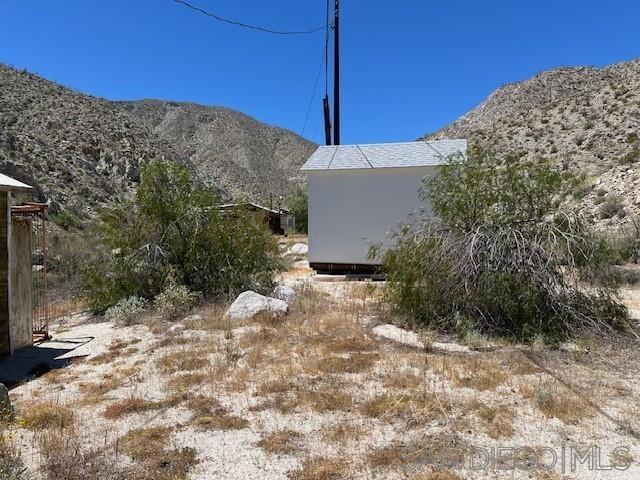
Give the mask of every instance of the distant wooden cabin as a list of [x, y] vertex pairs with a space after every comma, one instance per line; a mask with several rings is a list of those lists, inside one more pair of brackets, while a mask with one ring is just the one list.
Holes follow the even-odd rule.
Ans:
[[251, 202], [245, 202], [241, 203], [232, 203], [220, 205], [217, 208], [221, 210], [227, 210], [244, 209], [255, 213], [257, 217], [261, 219], [273, 234], [280, 235], [284, 235], [284, 220], [290, 213], [288, 210], [281, 208], [276, 209], [270, 208]]

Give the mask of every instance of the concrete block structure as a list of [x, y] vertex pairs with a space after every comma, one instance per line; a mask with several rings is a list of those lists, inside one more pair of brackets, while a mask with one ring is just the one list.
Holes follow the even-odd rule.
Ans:
[[17, 349], [30, 345], [32, 341], [32, 323], [31, 271], [32, 267], [31, 250], [31, 225], [27, 222], [12, 222], [11, 210], [12, 192], [30, 192], [32, 187], [0, 173], [0, 356], [11, 354]]

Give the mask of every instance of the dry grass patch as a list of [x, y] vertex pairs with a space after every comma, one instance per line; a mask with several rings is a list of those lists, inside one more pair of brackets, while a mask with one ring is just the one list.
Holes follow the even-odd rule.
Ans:
[[492, 407], [474, 399], [469, 406], [470, 410], [482, 421], [485, 431], [490, 437], [495, 439], [502, 438], [509, 438], [513, 436], [514, 432], [513, 424], [515, 417], [514, 411], [510, 408], [504, 405]]
[[443, 364], [442, 373], [448, 378], [457, 386], [471, 388], [482, 391], [495, 389], [498, 386], [503, 384], [509, 377], [508, 373], [494, 359], [484, 358], [479, 354], [466, 357], [452, 357], [448, 360], [443, 357]]
[[338, 338], [327, 347], [330, 352], [337, 353], [364, 352], [375, 350], [378, 346], [378, 342], [362, 333], [358, 335], [348, 335]]
[[321, 433], [323, 439], [328, 442], [335, 443], [344, 443], [361, 439], [365, 434], [363, 428], [355, 424], [343, 423], [326, 426], [322, 428]]
[[266, 452], [271, 454], [282, 455], [291, 454], [299, 451], [301, 447], [300, 444], [301, 435], [297, 432], [289, 429], [275, 431], [262, 436], [262, 438], [256, 445]]
[[168, 406], [166, 402], [155, 401], [134, 397], [130, 397], [118, 401], [106, 407], [106, 408], [103, 414], [106, 419], [117, 419], [130, 414], [147, 412], [148, 411], [157, 410]]
[[209, 360], [201, 352], [193, 350], [177, 350], [179, 351], [172, 352], [158, 359], [157, 364], [158, 367], [161, 372], [170, 374], [178, 372], [191, 371], [203, 369], [209, 365]]
[[567, 388], [556, 383], [547, 382], [540, 382], [537, 386], [527, 385], [522, 386], [520, 390], [521, 394], [528, 399], [547, 417], [555, 417], [567, 424], [577, 424], [591, 413], [591, 408], [581, 395], [573, 392]]
[[390, 470], [401, 469], [405, 471], [430, 465], [438, 466], [449, 465], [456, 465], [464, 461], [464, 456], [468, 453], [470, 446], [457, 435], [448, 433], [430, 435], [423, 440], [408, 442], [397, 442], [386, 446], [373, 449], [367, 456], [367, 463], [376, 470]]
[[349, 478], [347, 464], [344, 460], [336, 458], [330, 458], [318, 457], [304, 461], [300, 469], [290, 472], [287, 477], [291, 480], [340, 480]]
[[186, 403], [186, 407], [193, 411], [194, 415], [191, 420], [191, 424], [199, 428], [221, 430], [240, 430], [248, 427], [249, 423], [246, 419], [230, 414], [226, 408], [222, 406], [217, 399], [200, 395], [189, 399]]
[[163, 451], [171, 435], [171, 428], [167, 427], [156, 427], [152, 428], [146, 428], [129, 431], [126, 435], [119, 440], [119, 448], [124, 453], [135, 460], [142, 461], [150, 460], [157, 456], [159, 452]]
[[126, 341], [121, 339], [117, 339], [110, 344], [107, 351], [88, 360], [89, 364], [98, 364], [111, 363], [115, 360], [131, 355], [137, 352], [138, 348], [127, 348], [140, 342], [140, 339], [133, 339]]
[[390, 372], [385, 375], [383, 382], [384, 388], [390, 389], [415, 390], [424, 385], [424, 377], [408, 370], [396, 372]]
[[199, 372], [189, 372], [187, 373], [179, 374], [172, 377], [166, 382], [166, 385], [169, 390], [176, 392], [182, 392], [187, 391], [205, 382], [209, 377], [207, 374]]
[[31, 403], [21, 406], [19, 420], [20, 425], [28, 429], [36, 431], [46, 429], [62, 429], [72, 425], [74, 421], [74, 415], [72, 410], [65, 406], [53, 403]]
[[80, 383], [78, 388], [83, 395], [81, 402], [84, 405], [89, 405], [94, 404], [106, 399], [106, 395], [120, 387], [121, 384], [119, 379], [114, 376], [109, 376], [98, 382]]
[[360, 412], [366, 416], [390, 422], [399, 420], [403, 420], [413, 424], [419, 424], [432, 421], [443, 416], [447, 416], [451, 410], [451, 406], [448, 400], [444, 396], [440, 396], [429, 392], [415, 392], [411, 394], [404, 393], [396, 394], [386, 392], [379, 395], [363, 403], [360, 408]]
[[424, 473], [420, 474], [410, 477], [410, 480], [464, 480], [463, 478], [451, 470], [448, 469], [444, 470], [436, 470], [428, 473]]
[[[78, 437], [78, 429], [70, 428], [68, 429], [51, 429], [40, 432], [35, 438], [38, 448], [38, 454], [40, 458], [38, 477], [53, 480], [63, 479], [68, 480], [87, 480], [91, 479], [110, 480], [130, 480], [131, 476], [118, 457], [116, 450], [98, 449], [90, 448], [85, 439]], [[8, 478], [17, 480], [23, 476], [15, 477], [9, 476]], [[0, 467], [0, 478], [4, 478], [2, 474]]]
[[532, 375], [541, 373], [543, 371], [539, 367], [521, 354], [519, 354], [511, 358], [510, 358], [507, 365], [509, 370], [512, 374], [519, 375]]
[[379, 354], [375, 353], [356, 353], [346, 357], [333, 356], [326, 358], [320, 358], [316, 359], [311, 370], [316, 370], [326, 374], [352, 374], [361, 373], [372, 368], [379, 359]]
[[184, 448], [165, 450], [171, 434], [171, 427], [156, 427], [150, 428], [133, 430], [127, 433], [119, 442], [121, 450], [139, 464], [130, 477], [133, 480], [181, 480], [187, 478], [189, 468], [197, 463], [195, 450], [191, 448]]

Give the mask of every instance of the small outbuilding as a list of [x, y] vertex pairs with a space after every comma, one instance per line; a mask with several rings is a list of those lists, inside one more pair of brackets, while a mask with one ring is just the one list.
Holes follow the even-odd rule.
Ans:
[[320, 146], [301, 168], [308, 178], [309, 210], [308, 214], [309, 254], [310, 267], [318, 271], [342, 273], [375, 271], [381, 259], [369, 259], [369, 246], [374, 243], [389, 245], [392, 230], [404, 223], [412, 212], [431, 208], [419, 197], [424, 178], [435, 175], [437, 167], [448, 162], [452, 155], [466, 154], [467, 140], [439, 140], [401, 143]]
[[12, 219], [11, 205], [12, 201], [12, 193], [21, 192], [30, 192], [32, 187], [0, 173], [0, 356], [11, 354], [18, 349], [32, 344], [32, 289], [31, 224]]

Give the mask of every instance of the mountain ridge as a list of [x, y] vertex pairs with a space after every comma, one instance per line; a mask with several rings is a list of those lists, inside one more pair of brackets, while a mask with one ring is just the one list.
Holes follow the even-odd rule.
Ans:
[[0, 171], [34, 185], [36, 200], [50, 202], [52, 214], [66, 209], [80, 216], [91, 216], [97, 208], [132, 193], [138, 181], [141, 164], [154, 158], [164, 158], [185, 165], [202, 182], [218, 189], [225, 199], [244, 197], [258, 200], [273, 195], [285, 195], [301, 180], [296, 177], [297, 169], [315, 147], [313, 143], [285, 129], [265, 124], [245, 114], [226, 107], [210, 107], [193, 103], [158, 100], [113, 101], [76, 91], [29, 72], [0, 64]]
[[[477, 106], [450, 124], [434, 132], [425, 135], [420, 139], [465, 138], [501, 153], [513, 152], [532, 160], [546, 160], [562, 168], [586, 174], [589, 183], [579, 204], [583, 212], [606, 224], [618, 224], [625, 221], [628, 215], [640, 215], [640, 58], [625, 62], [620, 62], [604, 67], [562, 67], [541, 72], [523, 81], [506, 84], [496, 90]], [[603, 205], [617, 204], [619, 208], [603, 210]]]

